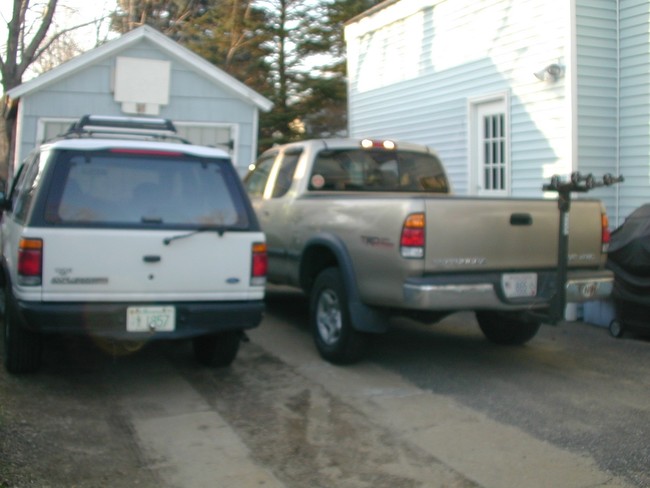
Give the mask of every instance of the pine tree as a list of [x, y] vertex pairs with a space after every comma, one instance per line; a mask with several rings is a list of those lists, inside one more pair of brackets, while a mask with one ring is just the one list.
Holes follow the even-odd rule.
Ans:
[[304, 138], [343, 135], [347, 128], [346, 104], [347, 100], [345, 61], [344, 23], [382, 0], [118, 0], [119, 9], [113, 17], [113, 28], [123, 33], [143, 24], [151, 25], [238, 79], [275, 103], [272, 112], [261, 114], [259, 142], [261, 151], [275, 143], [281, 143]]

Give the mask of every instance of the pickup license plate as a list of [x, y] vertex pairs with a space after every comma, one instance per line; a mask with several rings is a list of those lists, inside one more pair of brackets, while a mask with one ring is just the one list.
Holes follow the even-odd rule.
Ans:
[[127, 332], [167, 332], [175, 330], [175, 307], [168, 306], [166, 307], [127, 307], [127, 322], [126, 324]]
[[506, 297], [509, 298], [536, 297], [537, 293], [537, 273], [515, 273], [513, 274], [503, 274], [501, 282], [503, 291]]

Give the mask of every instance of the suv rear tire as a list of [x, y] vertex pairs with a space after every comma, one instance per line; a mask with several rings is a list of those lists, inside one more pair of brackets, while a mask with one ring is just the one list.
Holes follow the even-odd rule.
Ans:
[[36, 371], [40, 368], [42, 359], [42, 339], [39, 333], [28, 329], [21, 323], [15, 308], [14, 299], [10, 289], [6, 288], [4, 292], [5, 297], [4, 322], [4, 342], [5, 364], [7, 371], [13, 374], [31, 373]]
[[197, 337], [193, 339], [193, 349], [195, 358], [198, 363], [204, 366], [223, 367], [229, 366], [233, 362], [237, 355], [241, 340], [241, 331], [228, 331], [216, 334]]

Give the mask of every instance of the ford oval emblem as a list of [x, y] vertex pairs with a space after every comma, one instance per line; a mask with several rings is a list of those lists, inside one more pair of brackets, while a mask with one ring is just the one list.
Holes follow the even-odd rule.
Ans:
[[231, 284], [238, 284], [240, 281], [240, 279], [235, 277], [231, 277], [226, 280], [226, 283]]

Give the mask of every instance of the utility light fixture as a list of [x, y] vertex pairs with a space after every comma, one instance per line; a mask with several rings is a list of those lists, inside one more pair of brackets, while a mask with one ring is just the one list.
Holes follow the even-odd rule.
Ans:
[[565, 72], [565, 67], [557, 63], [554, 63], [547, 66], [541, 70], [534, 73], [535, 77], [542, 81], [549, 81], [554, 82], [558, 80], [564, 76]]

